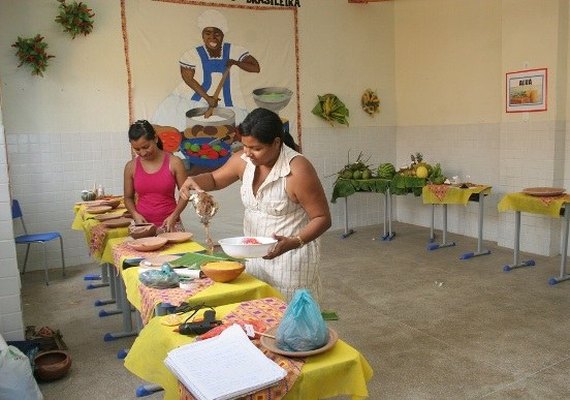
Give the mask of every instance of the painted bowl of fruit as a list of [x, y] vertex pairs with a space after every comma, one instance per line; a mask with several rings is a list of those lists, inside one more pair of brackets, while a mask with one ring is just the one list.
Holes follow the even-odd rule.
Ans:
[[231, 146], [224, 141], [216, 140], [216, 137], [198, 137], [196, 138], [185, 139], [181, 141], [180, 150], [189, 163], [203, 167], [212, 168], [217, 168], [224, 164], [231, 156]]
[[293, 93], [292, 91], [286, 88], [282, 87], [266, 87], [264, 88], [260, 88], [253, 90], [253, 98], [258, 107], [266, 108], [277, 113], [281, 110], [286, 107], [288, 103], [289, 103]]
[[229, 256], [237, 258], [255, 258], [262, 257], [268, 254], [277, 242], [277, 240], [271, 237], [247, 237], [241, 236], [239, 237], [235, 237], [222, 239], [217, 242], [221, 245], [223, 252]]

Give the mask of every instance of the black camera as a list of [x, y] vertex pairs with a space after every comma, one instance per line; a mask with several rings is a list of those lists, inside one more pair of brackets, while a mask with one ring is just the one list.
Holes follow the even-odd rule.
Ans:
[[179, 333], [185, 335], [199, 335], [203, 334], [207, 332], [211, 329], [222, 324], [222, 322], [216, 319], [216, 314], [214, 310], [206, 310], [204, 313], [204, 319], [198, 322], [186, 322], [179, 325]]

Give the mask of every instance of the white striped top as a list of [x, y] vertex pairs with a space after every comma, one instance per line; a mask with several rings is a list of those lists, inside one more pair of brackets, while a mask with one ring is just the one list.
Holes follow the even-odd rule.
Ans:
[[[260, 236], [271, 237], [274, 233], [283, 236], [296, 236], [309, 222], [308, 215], [302, 207], [290, 199], [286, 191], [287, 177], [290, 173], [290, 163], [293, 158], [302, 155], [283, 144], [279, 157], [269, 174], [259, 188], [256, 195], [253, 194], [253, 180], [256, 167], [245, 154], [241, 157], [246, 163], [241, 189], [241, 197], [245, 208], [244, 221], [244, 236]], [[248, 259], [246, 263], [247, 272], [266, 282], [281, 292], [289, 302], [295, 290], [301, 288], [309, 289], [318, 303], [320, 294], [319, 259], [319, 246], [318, 239], [308, 243], [302, 248], [289, 251], [271, 260], [267, 260], [260, 258]]]

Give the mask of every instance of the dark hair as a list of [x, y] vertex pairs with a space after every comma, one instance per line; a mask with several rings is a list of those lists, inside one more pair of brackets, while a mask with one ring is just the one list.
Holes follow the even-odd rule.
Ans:
[[260, 142], [264, 144], [272, 144], [277, 137], [281, 138], [282, 142], [291, 148], [297, 150], [298, 147], [289, 132], [283, 129], [283, 123], [280, 117], [274, 112], [264, 108], [257, 108], [250, 112], [239, 126], [238, 130], [241, 136], [252, 136]]
[[139, 139], [144, 136], [147, 140], [151, 141], [158, 137], [157, 146], [161, 150], [163, 149], [163, 145], [161, 140], [158, 136], [153, 126], [146, 120], [138, 120], [130, 126], [128, 133], [129, 141], [135, 141]]

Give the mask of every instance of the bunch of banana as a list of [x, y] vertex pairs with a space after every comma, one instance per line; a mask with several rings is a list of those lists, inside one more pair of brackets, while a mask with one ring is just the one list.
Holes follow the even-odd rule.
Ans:
[[318, 96], [319, 101], [312, 110], [312, 113], [328, 121], [333, 127], [335, 122], [345, 125], [349, 125], [348, 119], [349, 111], [344, 104], [338, 97], [333, 94], [326, 94], [322, 96]]
[[380, 100], [376, 93], [370, 89], [366, 89], [363, 94], [361, 98], [361, 105], [364, 111], [371, 116], [379, 112]]

